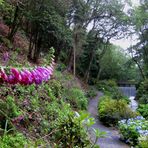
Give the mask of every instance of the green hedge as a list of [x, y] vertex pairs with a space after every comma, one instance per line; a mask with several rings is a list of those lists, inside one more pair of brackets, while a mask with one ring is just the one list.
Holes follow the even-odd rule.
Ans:
[[124, 100], [128, 103], [130, 102], [130, 99], [127, 97], [123, 95], [123, 94], [119, 89], [117, 83], [113, 80], [101, 80], [103, 81], [99, 81], [96, 86], [98, 90], [102, 91], [105, 95], [110, 96], [110, 98], [117, 100], [123, 99]]
[[65, 101], [69, 103], [73, 108], [78, 109], [85, 110], [87, 107], [88, 101], [86, 97], [84, 92], [78, 88], [73, 88], [69, 89], [65, 89], [63, 93], [63, 97]]
[[146, 81], [141, 82], [141, 83], [137, 91], [136, 98], [139, 102], [140, 104], [144, 104], [148, 103], [148, 79], [144, 80]]
[[137, 111], [145, 118], [148, 119], [148, 104], [140, 104], [138, 107]]
[[108, 125], [115, 125], [117, 124], [119, 120], [124, 119], [126, 119], [136, 116], [136, 112], [135, 114], [128, 106], [126, 102], [127, 101], [121, 100], [114, 100], [112, 99], [108, 96], [103, 96], [101, 99], [101, 100], [98, 105], [98, 112], [100, 120], [104, 123]]

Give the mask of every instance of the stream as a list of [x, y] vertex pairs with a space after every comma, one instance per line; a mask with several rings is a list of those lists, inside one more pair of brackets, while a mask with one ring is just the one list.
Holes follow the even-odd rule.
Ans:
[[132, 87], [119, 87], [120, 91], [126, 96], [129, 97], [130, 101], [131, 101], [129, 105], [129, 106], [133, 111], [137, 111], [136, 110], [138, 107], [138, 103], [135, 99], [136, 93], [136, 89], [133, 85]]

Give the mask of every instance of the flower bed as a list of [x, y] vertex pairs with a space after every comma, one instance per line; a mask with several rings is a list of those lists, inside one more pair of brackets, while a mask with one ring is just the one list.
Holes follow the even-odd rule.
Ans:
[[140, 138], [141, 137], [145, 137], [145, 139], [148, 135], [148, 121], [144, 118], [141, 116], [137, 116], [136, 118], [132, 118], [127, 120], [123, 120], [119, 121], [119, 128], [121, 135], [121, 140], [122, 138], [125, 142], [130, 144], [131, 145], [138, 145], [140, 141], [139, 142]]

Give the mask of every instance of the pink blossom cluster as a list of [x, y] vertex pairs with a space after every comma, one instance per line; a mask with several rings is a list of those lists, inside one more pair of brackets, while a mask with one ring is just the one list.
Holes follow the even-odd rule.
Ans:
[[50, 66], [44, 67], [38, 67], [33, 70], [24, 69], [20, 71], [18, 69], [14, 68], [10, 68], [10, 73], [8, 76], [5, 71], [5, 70], [1, 68], [0, 71], [0, 78], [5, 82], [11, 84], [17, 84], [26, 85], [30, 85], [34, 83], [37, 85], [42, 84], [43, 80], [45, 82], [47, 82], [50, 78], [53, 73], [54, 63], [53, 61], [52, 64]]

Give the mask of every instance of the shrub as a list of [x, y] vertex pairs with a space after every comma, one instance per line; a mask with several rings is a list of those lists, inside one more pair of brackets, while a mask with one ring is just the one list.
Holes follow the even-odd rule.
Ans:
[[141, 82], [141, 83], [139, 87], [136, 95], [136, 99], [139, 100], [140, 103], [148, 103], [148, 79], [144, 80], [146, 81]]
[[111, 97], [113, 99], [119, 100], [122, 99], [126, 101], [128, 104], [130, 101], [130, 99], [123, 95], [121, 91], [119, 89], [116, 82], [114, 80], [110, 80], [106, 81], [108, 80], [102, 80], [104, 81], [99, 81], [97, 85], [97, 89], [102, 91], [107, 95]]
[[137, 111], [145, 118], [148, 119], [148, 104], [140, 104], [138, 107]]
[[2, 137], [0, 137], [0, 144], [2, 148], [8, 148], [17, 147], [15, 148], [19, 147], [22, 148], [27, 144], [27, 140], [26, 139], [22, 134], [18, 133], [14, 135], [5, 135]]
[[138, 138], [142, 136], [148, 136], [148, 121], [146, 120], [141, 116], [137, 116], [136, 118], [132, 118], [127, 120], [126, 119], [119, 121], [119, 129], [122, 136], [122, 138], [126, 143], [130, 143], [132, 145], [137, 145], [139, 142]]
[[65, 65], [62, 63], [61, 63], [57, 65], [57, 70], [62, 72], [62, 71], [66, 70], [66, 65]]
[[116, 88], [117, 86], [116, 82], [112, 80], [107, 80], [109, 81], [105, 80], [101, 80], [103, 81], [99, 81], [96, 85], [98, 90], [105, 91], [110, 91], [108, 92], [112, 91], [112, 88]]
[[60, 98], [61, 97], [62, 89], [61, 83], [58, 81], [53, 79], [53, 80], [50, 81], [49, 84], [52, 91], [52, 92], [56, 98]]
[[96, 90], [95, 90], [92, 88], [90, 88], [87, 92], [86, 96], [89, 98], [95, 98], [93, 97], [97, 96], [97, 94]]
[[[10, 120], [10, 119], [18, 116], [22, 114], [21, 113], [20, 109], [15, 103], [15, 102], [14, 98], [8, 95], [6, 99], [7, 100], [0, 100], [0, 127], [4, 129], [5, 127], [6, 120]], [[12, 126], [10, 123], [9, 121], [8, 128], [11, 128]]]
[[148, 94], [143, 94], [143, 96], [138, 99], [138, 102], [141, 104], [148, 104]]
[[101, 100], [98, 105], [98, 111], [99, 117], [101, 121], [108, 125], [115, 125], [117, 124], [119, 120], [126, 118], [126, 119], [136, 116], [134, 112], [132, 112], [130, 108], [128, 106], [126, 102], [127, 101], [121, 100], [114, 100], [107, 96], [104, 96]]
[[55, 127], [57, 131], [58, 132], [55, 132], [53, 136], [54, 136], [57, 141], [58, 142], [56, 142], [59, 147], [87, 147], [91, 144], [88, 138], [87, 132], [85, 126], [86, 118], [81, 115], [76, 115], [72, 112], [71, 111], [68, 115], [61, 118], [56, 122], [55, 123]]
[[55, 71], [55, 76], [57, 81], [58, 80], [62, 85], [62, 87], [70, 89], [68, 88], [71, 88], [76, 87], [81, 88], [80, 84], [78, 83], [80, 82], [73, 78], [73, 76], [71, 74], [65, 71], [62, 73], [58, 71]]
[[140, 136], [138, 139], [139, 142], [138, 147], [141, 148], [147, 148], [148, 146], [148, 136]]
[[88, 101], [86, 97], [85, 96], [84, 92], [81, 90], [77, 88], [73, 88], [71, 89], [65, 89], [63, 95], [64, 100], [65, 100], [69, 103], [70, 103], [71, 106], [76, 109], [82, 109], [82, 110], [87, 108], [87, 105]]
[[[50, 136], [48, 137], [50, 141], [56, 143], [55, 147], [71, 147], [69, 146], [76, 147], [91, 147], [91, 143], [88, 136], [88, 128], [94, 124], [94, 119], [89, 117], [89, 114], [82, 112], [80, 112], [80, 114], [76, 112], [73, 112], [69, 104], [66, 103], [61, 100], [61, 102], [59, 105], [57, 102], [53, 102], [49, 104], [45, 107], [45, 112], [47, 113], [50, 126], [47, 126], [46, 129], [48, 129], [48, 132]], [[105, 133], [99, 132], [99, 135], [97, 135], [97, 132], [93, 134], [95, 134], [96, 138], [100, 138]]]
[[45, 110], [44, 113], [45, 114], [49, 115], [47, 117], [51, 124], [52, 122], [53, 124], [53, 126], [58, 118], [63, 118], [69, 114], [70, 111], [71, 113], [72, 109], [71, 110], [70, 105], [66, 103], [61, 100], [60, 102], [54, 101], [50, 103], [47, 102], [45, 108], [44, 106]]
[[30, 148], [32, 147], [45, 146], [45, 144], [43, 140], [37, 139], [33, 141], [26, 138], [23, 134], [19, 133], [14, 133], [16, 134], [5, 134], [1, 137], [0, 138], [0, 147], [3, 148], [13, 148], [11, 147], [15, 148], [19, 148], [30, 147]]

